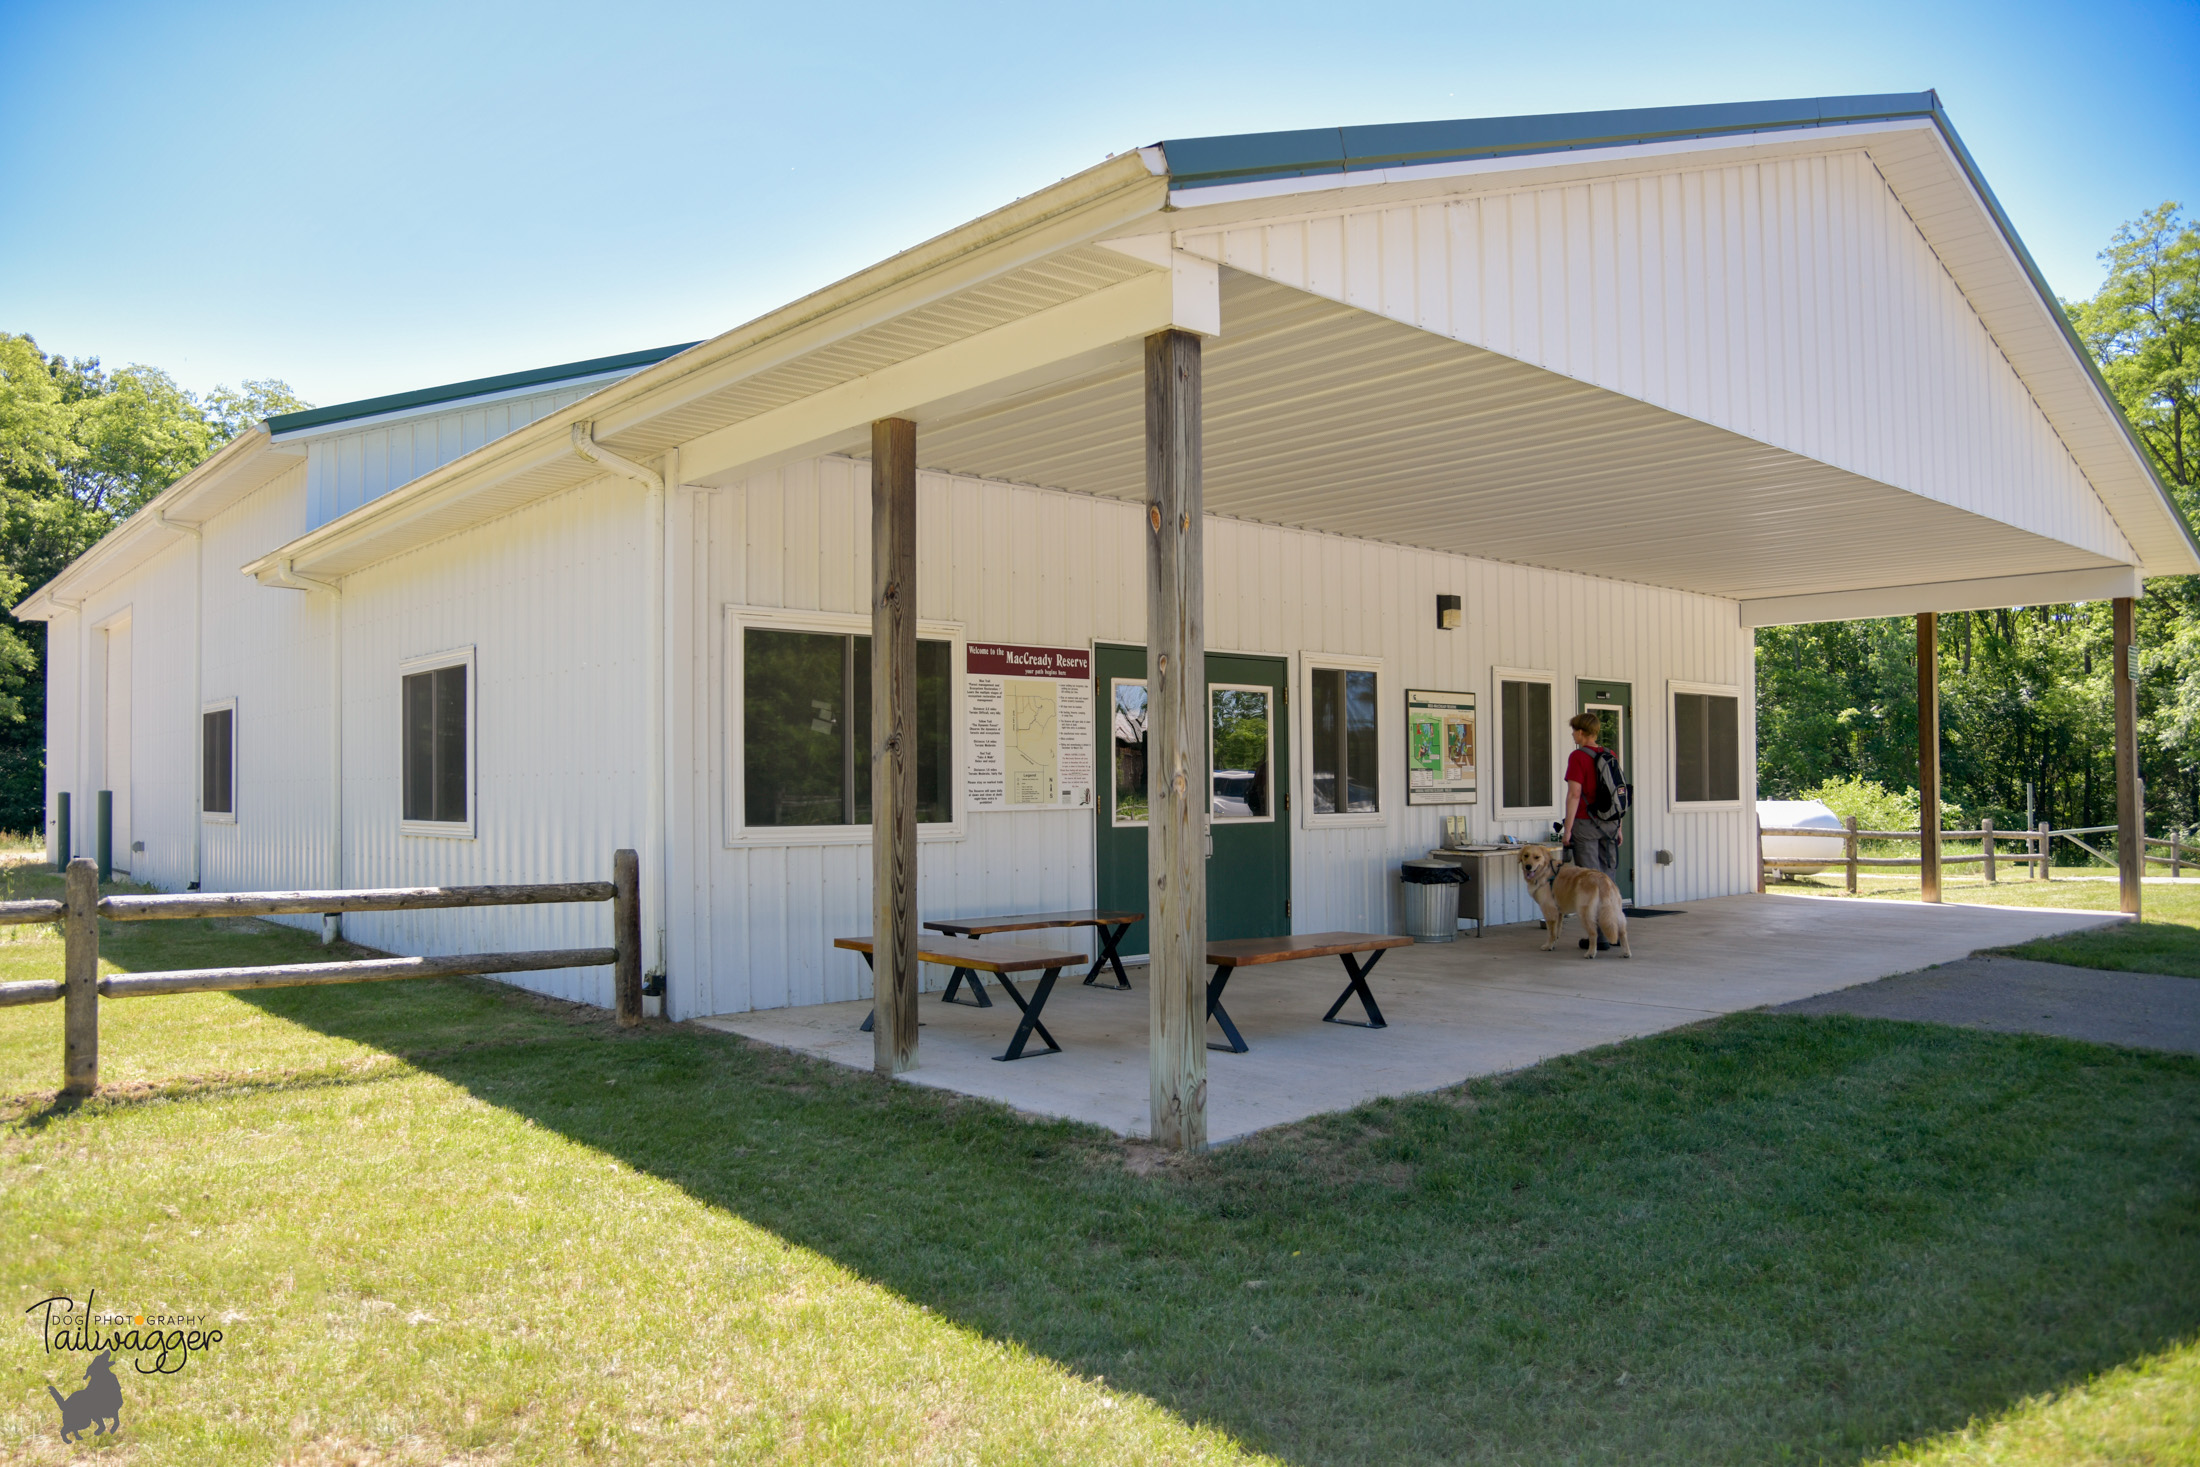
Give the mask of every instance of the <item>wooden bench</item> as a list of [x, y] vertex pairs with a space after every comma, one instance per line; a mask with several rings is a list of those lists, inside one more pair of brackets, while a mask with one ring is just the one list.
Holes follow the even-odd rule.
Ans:
[[[937, 920], [923, 923], [924, 928], [954, 936], [974, 938], [1004, 933], [1059, 928], [1095, 928], [1101, 949], [1082, 982], [1089, 987], [1095, 984], [1104, 964], [1112, 967], [1116, 980], [1115, 989], [1128, 991], [1131, 987], [1116, 948], [1129, 929], [1144, 917], [1144, 912], [1103, 909], [1084, 909], [1052, 913]], [[967, 1006], [991, 1007], [976, 972], [958, 969], [943, 996], [943, 1001], [965, 1002], [954, 998], [957, 987], [967, 978], [975, 1001]]]
[[[1046, 1046], [1046, 1052], [1059, 1053], [1061, 1049], [1039, 1018], [1061, 970], [1085, 961], [1080, 954], [1003, 944], [980, 947], [969, 943], [939, 943], [919, 941], [919, 961], [966, 971], [991, 972], [1024, 1016], [1005, 1052], [993, 1058], [1007, 1062], [1023, 1057], [1028, 1040], [1035, 1034]], [[873, 966], [873, 939], [869, 936], [836, 938], [833, 947], [861, 953], [868, 967]], [[1036, 971], [1043, 973], [1029, 1001], [1017, 990], [1010, 974]], [[866, 1033], [873, 1029], [876, 1010], [860, 1026]]]
[[[1220, 999], [1232, 973], [1238, 968], [1328, 956], [1340, 958], [1350, 978], [1345, 989], [1323, 1017], [1323, 1021], [1372, 1028], [1388, 1027], [1365, 981], [1386, 949], [1412, 945], [1412, 937], [1346, 932], [1331, 932], [1300, 936], [1210, 941], [1207, 945], [1207, 961], [1214, 966], [1207, 993], [1207, 1015], [1219, 1025], [1229, 1042], [1223, 1045], [1209, 1040], [1208, 1049], [1242, 1054], [1249, 1050]], [[1348, 998], [1358, 995], [1367, 1017], [1364, 1022], [1335, 1017]], [[1370, 954], [1364, 965], [1355, 961], [1356, 954]]]

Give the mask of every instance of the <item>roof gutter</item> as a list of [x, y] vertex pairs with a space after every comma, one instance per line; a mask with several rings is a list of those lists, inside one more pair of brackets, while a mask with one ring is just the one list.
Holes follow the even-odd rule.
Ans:
[[457, 498], [476, 485], [554, 461], [569, 451], [564, 442], [575, 423], [593, 420], [596, 433], [609, 437], [799, 352], [863, 328], [896, 313], [1167, 206], [1167, 179], [1157, 151], [1145, 149], [1119, 155], [612, 384], [583, 400], [479, 448], [304, 535], [245, 568], [255, 575], [282, 557], [306, 560], [445, 498]]

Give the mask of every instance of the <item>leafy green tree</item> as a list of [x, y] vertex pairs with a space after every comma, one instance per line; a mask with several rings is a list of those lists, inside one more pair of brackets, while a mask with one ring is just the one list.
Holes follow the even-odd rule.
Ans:
[[2189, 520], [2196, 513], [2195, 486], [2200, 480], [2200, 227], [2183, 220], [2180, 204], [2167, 201], [2143, 217], [2119, 227], [2101, 257], [2110, 267], [2104, 285], [2090, 301], [2065, 304], [2074, 326], [2095, 357], [2115, 397], [2156, 458]]
[[[117, 525], [227, 442], [268, 415], [307, 407], [279, 380], [247, 381], [239, 391], [219, 386], [202, 401], [158, 369], [133, 364], [108, 374], [96, 359], [47, 356], [29, 336], [0, 333], [0, 605], [14, 607], [28, 590], [46, 583]], [[33, 829], [43, 824], [44, 672], [45, 626], [0, 619], [0, 829]]]
[[[1943, 801], [1968, 822], [1987, 815], [2006, 828], [2030, 816], [2064, 826], [2109, 824], [2115, 812], [2110, 605], [2098, 603], [1949, 614], [1939, 619]], [[1832, 781], [1867, 781], [1916, 795], [1915, 634], [1910, 620], [1768, 628], [1758, 634], [1759, 788], [1769, 796], [1792, 796]], [[2200, 504], [2200, 233], [2171, 202], [2119, 228], [2101, 257], [2109, 270], [2095, 297], [2064, 307], [2188, 521]], [[2200, 577], [2152, 578], [2135, 610], [2141, 767], [2151, 828], [2200, 823]]]

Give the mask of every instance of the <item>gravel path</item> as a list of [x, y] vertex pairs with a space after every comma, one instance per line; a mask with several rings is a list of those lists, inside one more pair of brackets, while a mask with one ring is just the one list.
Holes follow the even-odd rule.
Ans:
[[1977, 956], [1777, 1006], [1772, 1012], [1849, 1015], [1934, 1022], [2005, 1032], [2036, 1033], [2121, 1046], [2200, 1054], [2200, 979], [2098, 970], [2006, 957]]

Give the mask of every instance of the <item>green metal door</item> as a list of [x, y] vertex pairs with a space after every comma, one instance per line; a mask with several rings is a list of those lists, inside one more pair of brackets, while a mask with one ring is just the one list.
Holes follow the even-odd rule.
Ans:
[[[1616, 754], [1629, 781], [1637, 781], [1632, 746], [1633, 720], [1631, 683], [1583, 679], [1577, 681], [1580, 711], [1597, 711], [1601, 721], [1600, 742]], [[1622, 841], [1615, 880], [1625, 901], [1632, 903], [1636, 895], [1635, 876], [1636, 843], [1634, 814], [1631, 808], [1622, 821]]]
[[[1207, 863], [1208, 935], [1211, 939], [1286, 935], [1290, 932], [1288, 682], [1284, 659], [1208, 655], [1209, 815], [1213, 849]], [[1108, 730], [1108, 754], [1101, 761], [1096, 833], [1097, 902], [1100, 906], [1142, 909], [1147, 905], [1146, 670], [1144, 649], [1103, 644], [1094, 651], [1095, 689], [1099, 726]], [[1126, 934], [1121, 949], [1127, 954], [1149, 950], [1143, 922]]]

